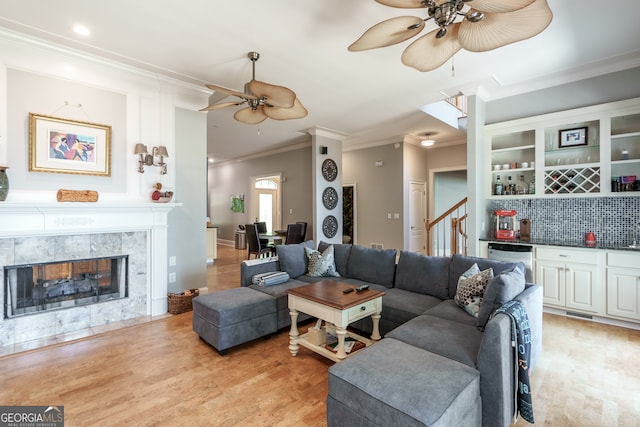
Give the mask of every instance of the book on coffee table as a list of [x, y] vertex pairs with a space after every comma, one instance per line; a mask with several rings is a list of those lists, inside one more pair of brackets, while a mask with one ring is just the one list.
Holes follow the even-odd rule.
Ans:
[[[349, 354], [365, 347], [366, 344], [351, 337], [345, 337], [344, 348], [346, 353]], [[327, 341], [325, 347], [327, 349], [334, 352], [338, 352], [336, 348], [338, 343], [337, 337], [331, 334], [327, 334]]]

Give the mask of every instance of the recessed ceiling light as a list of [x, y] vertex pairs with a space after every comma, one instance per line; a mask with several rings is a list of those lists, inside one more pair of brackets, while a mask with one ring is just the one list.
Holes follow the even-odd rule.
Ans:
[[87, 27], [83, 25], [78, 24], [73, 26], [73, 31], [77, 34], [83, 36], [89, 36], [91, 32], [90, 31]]

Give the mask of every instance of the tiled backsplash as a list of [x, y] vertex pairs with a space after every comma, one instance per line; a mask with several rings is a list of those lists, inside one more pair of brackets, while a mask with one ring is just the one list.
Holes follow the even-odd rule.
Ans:
[[540, 242], [575, 245], [580, 246], [584, 243], [584, 236], [586, 232], [595, 232], [599, 246], [612, 247], [626, 246], [632, 243], [634, 239], [640, 241], [640, 231], [635, 227], [640, 221], [640, 197], [601, 197], [597, 198], [562, 198], [491, 200], [487, 214], [488, 220], [491, 225], [488, 229], [492, 237], [495, 227], [494, 211], [498, 209], [517, 210], [517, 220], [528, 218], [531, 222], [531, 236], [532, 242]]

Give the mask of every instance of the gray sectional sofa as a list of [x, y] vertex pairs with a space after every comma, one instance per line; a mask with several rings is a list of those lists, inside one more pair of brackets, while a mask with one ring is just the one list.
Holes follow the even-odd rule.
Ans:
[[[333, 279], [357, 285], [365, 284], [385, 292], [380, 330], [384, 338], [378, 343], [360, 351], [329, 369], [329, 391], [327, 399], [327, 420], [329, 426], [402, 425], [440, 426], [461, 425], [506, 426], [512, 423], [515, 407], [515, 358], [512, 343], [511, 318], [504, 314], [493, 315], [495, 309], [511, 299], [519, 301], [527, 311], [532, 337], [530, 369], [534, 368], [541, 350], [542, 334], [542, 286], [524, 282], [524, 266], [487, 259], [456, 255], [449, 257], [430, 257], [410, 252], [367, 248], [357, 245], [337, 244], [333, 246], [336, 269], [340, 276]], [[313, 248], [313, 241], [298, 245], [283, 245], [278, 247], [278, 258], [244, 261], [241, 266], [241, 285], [271, 295], [276, 301], [276, 318], [277, 330], [290, 326], [286, 290], [328, 278], [308, 276], [304, 246]], [[477, 318], [469, 314], [454, 302], [459, 279], [475, 262], [481, 270], [492, 269], [495, 277], [490, 280]], [[292, 278], [285, 283], [264, 287], [252, 284], [252, 276], [271, 271], [285, 271]], [[372, 327], [370, 319], [364, 319], [351, 326], [370, 334]], [[321, 241], [317, 250], [324, 251], [329, 245]]]

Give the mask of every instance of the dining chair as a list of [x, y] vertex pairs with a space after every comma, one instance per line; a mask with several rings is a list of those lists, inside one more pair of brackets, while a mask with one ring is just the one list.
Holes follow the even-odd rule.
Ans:
[[245, 225], [245, 229], [247, 241], [248, 253], [247, 259], [250, 259], [252, 253], [257, 258], [267, 254], [271, 256], [275, 254], [275, 247], [267, 244], [263, 245], [260, 238], [259, 239], [258, 225], [254, 223]]
[[287, 233], [285, 239], [285, 244], [297, 244], [303, 242], [302, 230], [303, 226], [299, 222], [294, 224], [287, 224]]
[[307, 222], [298, 221], [295, 223], [300, 224], [302, 224], [301, 238], [301, 242], [304, 242], [306, 238]]
[[[255, 221], [257, 222], [253, 223], [257, 225], [257, 229], [258, 235], [267, 233], [267, 227], [266, 222], [261, 222]], [[265, 246], [269, 244], [269, 239], [263, 238], [259, 238], [262, 245]]]

